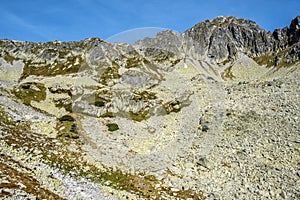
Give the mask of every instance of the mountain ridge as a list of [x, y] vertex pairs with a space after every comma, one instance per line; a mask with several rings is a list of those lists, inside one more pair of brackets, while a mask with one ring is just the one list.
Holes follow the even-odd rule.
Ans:
[[72, 199], [247, 199], [299, 199], [300, 195], [298, 186], [300, 153], [299, 138], [299, 85], [300, 67], [299, 16], [293, 20], [288, 28], [277, 29], [272, 33], [265, 31], [252, 21], [230, 17], [219, 17], [213, 20], [201, 22], [181, 34], [170, 30], [160, 32], [153, 38], [146, 38], [133, 44], [107, 42], [99, 38], [90, 38], [76, 42], [64, 42], [56, 41], [41, 43], [0, 40], [0, 194], [0, 198], [31, 199], [41, 198]]
[[[181, 54], [198, 54], [195, 56], [204, 59], [208, 58], [217, 63], [223, 63], [232, 62], [238, 58], [240, 54], [244, 54], [252, 58], [260, 65], [275, 66], [273, 65], [288, 66], [299, 60], [299, 24], [300, 18], [299, 16], [292, 20], [289, 28], [275, 29], [272, 34], [259, 27], [255, 22], [238, 18], [221, 16], [210, 21], [208, 20], [199, 23], [187, 30], [182, 34], [166, 34], [171, 32], [167, 31], [160, 33], [154, 38], [150, 38], [147, 45], [147, 38], [141, 41], [136, 42], [150, 47], [149, 42], [155, 43], [155, 48], [160, 48], [169, 51], [174, 54], [178, 54], [178, 58], [182, 58]], [[55, 41], [43, 43], [23, 42], [17, 41], [1, 40], [1, 57], [9, 59], [22, 59], [22, 55], [13, 55], [14, 50], [20, 54], [23, 48], [25, 54], [29, 52], [34, 55], [34, 49], [40, 49], [41, 52], [47, 48], [51, 49], [64, 48], [74, 48], [85, 52], [96, 41], [107, 43], [99, 38], [90, 38], [77, 42], [63, 42]], [[173, 45], [176, 49], [169, 48], [168, 44], [163, 45], [155, 42], [156, 39]], [[182, 49], [193, 49], [194, 53], [188, 52], [182, 52]], [[9, 52], [13, 52], [11, 56]], [[111, 46], [114, 44], [105, 46]]]

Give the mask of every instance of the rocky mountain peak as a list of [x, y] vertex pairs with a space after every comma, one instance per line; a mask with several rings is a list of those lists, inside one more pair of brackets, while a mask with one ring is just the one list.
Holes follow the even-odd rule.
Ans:
[[279, 48], [283, 48], [289, 45], [292, 45], [298, 43], [300, 40], [300, 16], [298, 16], [292, 20], [290, 25], [291, 26], [277, 29], [274, 30], [273, 35], [277, 42]]
[[297, 16], [297, 17], [293, 19], [290, 25], [290, 30], [293, 32], [299, 31], [300, 27], [300, 16]]
[[300, 16], [298, 16], [294, 19], [293, 19], [290, 25], [289, 32], [289, 42], [290, 46], [292, 44], [298, 43], [300, 40]]
[[258, 26], [256, 23], [250, 20], [239, 19], [239, 18], [229, 16], [229, 17], [220, 16], [210, 21], [208, 20], [195, 25], [195, 26], [185, 32], [185, 34], [193, 40], [201, 48], [205, 50], [201, 52], [206, 56], [212, 58], [218, 62], [224, 62], [229, 60], [234, 60], [242, 53], [252, 57], [258, 56], [265, 52], [271, 50], [273, 45], [273, 39], [271, 34]]

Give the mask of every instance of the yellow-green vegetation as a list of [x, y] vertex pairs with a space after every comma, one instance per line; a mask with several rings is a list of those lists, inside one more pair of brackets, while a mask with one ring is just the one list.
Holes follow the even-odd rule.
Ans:
[[61, 117], [60, 116], [59, 121], [63, 122], [64, 121], [74, 122], [75, 120], [72, 116], [68, 115], [65, 115]]
[[232, 79], [236, 76], [233, 75], [231, 68], [232, 70], [232, 66], [231, 66], [227, 68], [226, 68], [222, 74], [223, 75], [221, 75], [223, 79]]
[[[146, 120], [150, 118], [150, 110], [148, 109], [142, 109], [137, 112], [129, 111], [128, 113], [126, 112], [120, 112], [116, 114], [119, 116], [120, 116], [131, 119], [132, 120], [140, 122], [141, 121]], [[133, 100], [137, 102], [141, 101], [146, 102], [150, 102], [148, 101], [157, 99], [156, 93], [148, 91], [133, 91], [132, 94], [131, 100]]]
[[134, 57], [126, 60], [126, 64], [125, 67], [129, 69], [130, 68], [135, 68], [143, 65], [143, 61], [147, 61], [144, 59], [142, 59], [137, 55]]
[[64, 108], [66, 111], [71, 112], [72, 112], [72, 103], [71, 99], [56, 99], [58, 100], [54, 100], [54, 103], [57, 108]]
[[108, 101], [109, 102], [111, 100], [112, 92], [108, 90], [99, 90], [92, 94], [88, 94], [81, 97], [82, 102], [83, 101], [87, 101], [89, 105], [93, 105], [97, 107], [104, 107]]
[[118, 124], [114, 123], [109, 123], [105, 125], [109, 128], [107, 129], [112, 132], [118, 130], [119, 128]]
[[15, 126], [17, 123], [5, 112], [4, 107], [0, 105], [0, 125], [3, 126]]
[[76, 73], [78, 72], [80, 68], [83, 61], [83, 59], [78, 55], [79, 56], [74, 56], [68, 57], [66, 61], [64, 60], [55, 60], [54, 64], [37, 63], [31, 60], [26, 60], [25, 63], [22, 76], [21, 78], [23, 79], [29, 76], [30, 75], [35, 75], [52, 76], [69, 74]]
[[35, 101], [39, 102], [45, 100], [46, 98], [46, 89], [42, 83], [31, 82], [27, 82], [19, 85], [18, 87], [14, 88], [13, 92], [18, 98], [22, 100], [24, 104], [29, 105], [30, 105], [31, 101]]
[[130, 111], [129, 114], [129, 119], [140, 122], [141, 121], [145, 120], [151, 117], [150, 116], [150, 115], [148, 110], [142, 110], [138, 112], [134, 112]]
[[270, 67], [274, 66], [278, 68], [288, 67], [294, 64], [296, 62], [293, 62], [287, 59], [286, 55], [290, 54], [290, 51], [293, 51], [293, 48], [296, 46], [300, 45], [300, 42], [297, 43], [282, 50], [275, 54], [274, 53], [272, 54], [268, 53], [252, 58], [260, 65], [267, 65], [265, 66]]
[[107, 112], [100, 117], [112, 117], [117, 116], [140, 122], [140, 121], [147, 120], [149, 117], [150, 119], [150, 114], [149, 110], [143, 109], [140, 110], [136, 112], [130, 111], [128, 112], [120, 111], [116, 113]]
[[[69, 140], [64, 137], [58, 137], [59, 140], [30, 132], [29, 125], [30, 124], [14, 122], [4, 110], [0, 109], [0, 122], [3, 130], [7, 133], [1, 142], [5, 142], [9, 146], [17, 151], [20, 149], [28, 149], [26, 152], [32, 157], [38, 156], [40, 161], [53, 167], [61, 170], [62, 173], [71, 174], [75, 176], [87, 178], [94, 182], [106, 185], [118, 191], [126, 191], [139, 197], [145, 199], [161, 199], [164, 197], [177, 195], [175, 196], [181, 199], [186, 199], [190, 198], [195, 199], [206, 199], [201, 191], [187, 190], [178, 190], [175, 192], [169, 187], [157, 187], [160, 183], [154, 175], [136, 174], [127, 174], [119, 170], [105, 169], [101, 169], [97, 167], [90, 162], [87, 163], [82, 157], [81, 142], [78, 140]], [[56, 199], [61, 199], [59, 196], [45, 189], [42, 190], [38, 190], [42, 185], [32, 177], [25, 174], [17, 174], [18, 172], [12, 169], [7, 165], [2, 165], [1, 163], [0, 168], [3, 173], [9, 173], [16, 178], [21, 180], [22, 184], [26, 186], [26, 192], [30, 193], [39, 197], [44, 198], [44, 195], [52, 196]], [[73, 123], [77, 121], [69, 114], [57, 119], [62, 122]], [[75, 142], [78, 151], [71, 151], [68, 149], [70, 144]], [[6, 152], [2, 152], [1, 156], [9, 156], [4, 153]], [[2, 185], [6, 187], [11, 187], [8, 185]], [[39, 191], [39, 194], [36, 194], [35, 191]], [[21, 159], [26, 159], [26, 154], [25, 156]], [[15, 186], [12, 182], [12, 187]], [[3, 163], [7, 163], [5, 160]]]
[[1, 57], [7, 62], [11, 64], [13, 64], [13, 61], [19, 60], [20, 59], [10, 54], [6, 49], [8, 46], [8, 48], [13, 45], [11, 43], [10, 41], [6, 41], [0, 40], [0, 57]]
[[85, 98], [82, 98], [87, 101], [88, 101], [89, 105], [93, 105], [97, 107], [104, 107], [107, 102], [107, 100], [101, 97], [100, 98], [97, 94], [95, 95], [90, 95]]
[[121, 77], [118, 72], [118, 71], [120, 67], [115, 63], [113, 63], [112, 66], [106, 68], [102, 71], [98, 73], [101, 73], [99, 74], [100, 78], [99, 82], [105, 85], [107, 85], [111, 80], [120, 78]]
[[94, 104], [96, 107], [101, 107], [105, 106], [105, 101], [101, 100], [99, 101], [95, 101]]
[[57, 124], [58, 136], [61, 137], [74, 139], [78, 139], [79, 137], [77, 129], [76, 121], [75, 120], [72, 116], [68, 115], [65, 115], [59, 118], [59, 123]]
[[181, 103], [177, 100], [173, 100], [168, 102], [164, 104], [163, 103], [163, 107], [167, 114], [170, 114], [172, 112], [179, 112], [181, 109]]
[[266, 67], [271, 67], [275, 65], [275, 59], [273, 55], [263, 55], [253, 58], [255, 62], [256, 62], [260, 65], [266, 65]]
[[224, 65], [225, 65], [233, 61], [229, 59], [225, 59], [225, 60], [220, 63]]
[[[61, 42], [55, 41], [44, 43], [20, 42], [16, 41], [2, 40], [0, 42], [0, 56], [4, 58], [7, 62], [11, 63], [16, 60], [22, 60], [25, 64], [21, 78], [25, 78], [30, 75], [34, 75], [53, 76], [61, 74], [71, 74], [77, 72], [84, 62], [81, 55], [86, 47], [86, 41], [74, 42]], [[24, 54], [19, 54], [15, 53], [18, 48], [24, 49]]]
[[12, 56], [8, 53], [6, 52], [2, 53], [1, 52], [0, 57], [1, 57], [8, 63], [13, 64], [14, 61], [19, 60], [19, 59]]
[[[35, 195], [38, 199], [55, 199], [59, 200], [64, 198], [62, 198], [56, 194], [46, 189], [44, 189], [40, 182], [30, 175], [31, 174], [25, 171], [30, 171], [31, 173], [31, 170], [22, 165], [18, 162], [12, 159], [9, 155], [1, 154], [0, 155], [0, 164], [1, 176], [3, 176], [6, 178], [6, 182], [4, 182], [0, 183], [0, 188], [14, 189], [21, 190], [29, 194]], [[13, 196], [14, 194], [4, 190], [2, 190], [0, 194], [0, 198], [14, 197]], [[21, 172], [20, 169], [23, 169], [24, 172]], [[17, 166], [18, 169], [16, 169]]]
[[115, 117], [115, 114], [112, 112], [107, 112], [105, 113], [99, 117], [106, 118], [110, 118]]
[[131, 99], [138, 102], [139, 101], [146, 101], [153, 100], [157, 99], [156, 93], [150, 91], [146, 91], [147, 90], [143, 91], [133, 91], [133, 95]]

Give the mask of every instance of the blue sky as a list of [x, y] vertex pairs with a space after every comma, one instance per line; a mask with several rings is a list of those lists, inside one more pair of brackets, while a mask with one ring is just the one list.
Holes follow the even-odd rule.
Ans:
[[106, 39], [114, 35], [127, 30], [146, 27], [160, 27], [182, 32], [196, 24], [207, 19], [212, 19], [220, 15], [231, 15], [256, 21], [258, 25], [267, 30], [272, 31], [276, 28], [288, 26], [293, 18], [300, 14], [300, 0], [263, 0], [245, 1], [229, 0], [227, 1], [215, 0], [206, 1], [198, 0], [112, 0], [105, 1], [99, 0], [7, 0], [1, 1], [0, 8], [0, 39], [6, 38], [25, 41], [48, 41], [52, 40], [71, 41], [76, 41], [91, 37], [98, 37]]

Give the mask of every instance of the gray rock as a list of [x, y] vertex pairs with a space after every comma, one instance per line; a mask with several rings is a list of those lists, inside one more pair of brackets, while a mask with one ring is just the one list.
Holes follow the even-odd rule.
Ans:
[[273, 40], [272, 34], [262, 29], [252, 21], [248, 20], [240, 19], [233, 17], [224, 17], [222, 16], [210, 21], [201, 22], [185, 32], [185, 36], [190, 38], [194, 41], [196, 46], [205, 50], [204, 53], [209, 57], [218, 62], [222, 62], [228, 60], [235, 60], [241, 52], [251, 57], [257, 56], [269, 51], [273, 48]]

